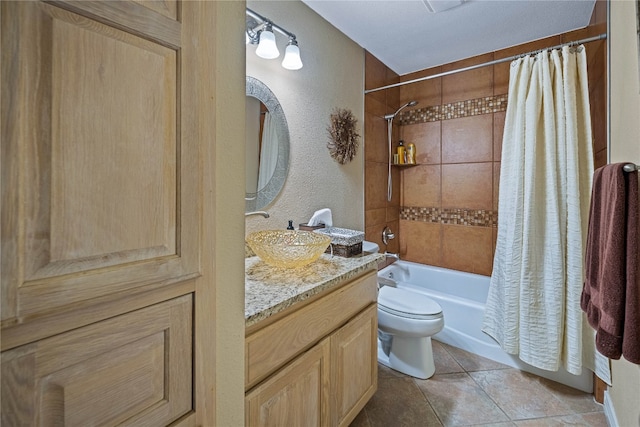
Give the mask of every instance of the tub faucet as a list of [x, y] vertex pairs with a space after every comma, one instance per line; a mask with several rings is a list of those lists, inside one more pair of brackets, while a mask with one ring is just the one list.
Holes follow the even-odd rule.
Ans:
[[383, 228], [382, 237], [383, 243], [386, 245], [388, 245], [388, 241], [395, 238], [395, 235], [388, 226], [385, 226], [384, 230]]
[[400, 259], [399, 254], [390, 253], [388, 252], [384, 252], [385, 257], [390, 258], [392, 258], [399, 261]]

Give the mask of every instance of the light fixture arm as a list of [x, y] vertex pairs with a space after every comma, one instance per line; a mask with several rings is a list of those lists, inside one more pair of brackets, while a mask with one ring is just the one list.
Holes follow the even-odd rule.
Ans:
[[259, 40], [259, 33], [269, 24], [266, 22], [264, 22], [252, 28], [247, 28], [246, 32], [252, 44], [258, 44]]
[[246, 8], [246, 14], [258, 21], [260, 25], [250, 30], [256, 33], [264, 28], [265, 26], [270, 24], [273, 29], [286, 36], [295, 40], [296, 38], [295, 34], [294, 34], [279, 26], [267, 18], [263, 16], [248, 8]]

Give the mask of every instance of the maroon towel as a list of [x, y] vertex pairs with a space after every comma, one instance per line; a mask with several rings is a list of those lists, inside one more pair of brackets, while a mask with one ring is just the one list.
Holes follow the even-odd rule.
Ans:
[[640, 228], [640, 202], [638, 194], [638, 172], [623, 172], [624, 162], [605, 166], [596, 170], [594, 174], [585, 259], [585, 280], [581, 298], [581, 308], [586, 312], [589, 323], [596, 331], [596, 348], [601, 354], [612, 359], [619, 359], [621, 355], [631, 362], [640, 364], [640, 264], [639, 260]]

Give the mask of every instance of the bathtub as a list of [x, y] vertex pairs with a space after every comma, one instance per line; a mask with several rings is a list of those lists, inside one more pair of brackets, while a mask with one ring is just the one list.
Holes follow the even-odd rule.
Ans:
[[380, 285], [396, 283], [397, 287], [417, 292], [426, 295], [436, 301], [443, 309], [445, 324], [443, 331], [431, 337], [436, 340], [504, 364], [566, 385], [587, 392], [592, 392], [593, 384], [593, 374], [585, 368], [580, 376], [573, 375], [562, 369], [556, 372], [542, 370], [525, 363], [515, 356], [505, 353], [491, 337], [481, 331], [484, 309], [488, 294], [490, 277], [405, 261], [398, 261], [377, 272]]

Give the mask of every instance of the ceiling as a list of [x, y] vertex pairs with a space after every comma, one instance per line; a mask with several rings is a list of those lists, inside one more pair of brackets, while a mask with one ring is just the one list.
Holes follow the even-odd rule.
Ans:
[[[377, 58], [400, 76], [420, 70], [562, 33], [588, 26], [596, 0], [389, 0], [301, 0], [326, 20]], [[425, 2], [436, 8], [455, 6], [447, 10], [431, 13]]]

